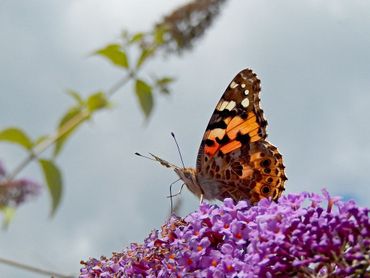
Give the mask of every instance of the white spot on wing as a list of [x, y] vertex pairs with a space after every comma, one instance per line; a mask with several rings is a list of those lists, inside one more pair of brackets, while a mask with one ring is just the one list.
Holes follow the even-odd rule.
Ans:
[[226, 109], [227, 110], [231, 111], [236, 105], [236, 102], [234, 101], [223, 101], [217, 106], [217, 110], [220, 111], [222, 111]]
[[247, 98], [243, 99], [243, 101], [241, 103], [241, 104], [244, 108], [248, 107], [249, 103], [249, 99]]
[[242, 88], [245, 88], [246, 86], [243, 82], [241, 85]]
[[249, 94], [249, 90], [247, 88], [244, 92], [245, 95], [248, 95]]
[[226, 109], [230, 111], [236, 106], [236, 102], [234, 101], [230, 101], [225, 108]]
[[217, 108], [218, 111], [223, 111], [228, 104], [230, 102], [225, 101], [222, 101]]
[[232, 89], [236, 88], [239, 84], [234, 81], [232, 81], [229, 87]]

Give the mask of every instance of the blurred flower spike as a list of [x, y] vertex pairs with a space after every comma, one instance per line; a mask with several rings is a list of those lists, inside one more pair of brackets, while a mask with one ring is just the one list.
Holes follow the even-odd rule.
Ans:
[[310, 193], [290, 194], [283, 197], [277, 203], [264, 199], [251, 208], [244, 200], [235, 204], [231, 199], [225, 199], [221, 206], [203, 203], [198, 210], [183, 219], [173, 215], [160, 231], [155, 230], [145, 239], [143, 244], [133, 244], [122, 252], [116, 253], [110, 258], [91, 259], [83, 264], [80, 274], [80, 278], [101, 277], [301, 277], [369, 277], [370, 271], [370, 232], [369, 209], [359, 207], [352, 201], [341, 201], [337, 198], [331, 198], [328, 192], [324, 190], [322, 195]]
[[181, 53], [185, 50], [191, 49], [198, 38], [202, 37], [209, 28], [219, 14], [222, 6], [227, 0], [195, 0], [178, 8], [168, 15], [164, 17], [162, 21], [157, 24], [157, 29], [159, 30], [163, 29], [165, 33], [162, 39], [163, 39], [162, 46], [169, 52], [174, 52]]
[[28, 179], [24, 179], [8, 180], [6, 178], [6, 173], [5, 169], [3, 165], [0, 160], [0, 209], [6, 208], [8, 207], [15, 208], [29, 199], [30, 197], [39, 195], [41, 190], [41, 186], [37, 183], [33, 181]]

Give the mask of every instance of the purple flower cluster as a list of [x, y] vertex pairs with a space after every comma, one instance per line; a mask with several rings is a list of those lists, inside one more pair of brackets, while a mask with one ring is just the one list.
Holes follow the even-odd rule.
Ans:
[[6, 177], [6, 172], [0, 160], [0, 208], [7, 207], [16, 207], [27, 200], [29, 197], [39, 195], [41, 189], [40, 185], [31, 180], [27, 179], [7, 180]]
[[83, 264], [79, 278], [106, 277], [252, 277], [366, 277], [370, 276], [370, 231], [369, 208], [359, 208], [353, 201], [342, 202], [337, 198], [331, 198], [327, 192], [323, 190], [323, 195], [309, 193], [293, 194], [282, 197], [277, 203], [264, 199], [255, 206], [250, 207], [244, 200], [235, 204], [231, 199], [226, 199], [221, 207], [203, 203], [198, 210], [183, 219], [173, 216], [159, 231], [155, 230], [145, 240], [143, 244], [133, 244], [122, 252], [116, 253], [110, 258], [91, 259]]

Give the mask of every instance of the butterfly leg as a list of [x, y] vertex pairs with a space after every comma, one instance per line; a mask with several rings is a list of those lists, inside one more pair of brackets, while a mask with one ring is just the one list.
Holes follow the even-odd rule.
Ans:
[[169, 198], [170, 198], [170, 210], [172, 214], [174, 212], [173, 207], [174, 207], [173, 204], [173, 200], [172, 198], [180, 193], [181, 193], [181, 191], [183, 187], [183, 185], [181, 186], [180, 191], [178, 194], [173, 195], [172, 192], [172, 186], [180, 180], [182, 179], [177, 179], [177, 180], [171, 183], [170, 186], [170, 196], [166, 196]]
[[201, 194], [200, 197], [200, 204], [202, 204], [204, 199], [204, 194]]
[[[172, 194], [171, 192], [169, 196], [166, 197], [169, 198], [175, 197], [181, 194], [182, 191], [185, 184], [183, 183], [181, 186], [180, 190], [176, 193]], [[178, 179], [177, 181], [179, 181]]]

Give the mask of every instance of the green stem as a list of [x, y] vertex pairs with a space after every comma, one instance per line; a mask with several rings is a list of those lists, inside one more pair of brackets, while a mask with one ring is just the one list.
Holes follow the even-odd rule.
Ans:
[[3, 258], [0, 258], [0, 263], [4, 264], [17, 268], [32, 272], [47, 276], [51, 277], [60, 278], [72, 278], [75, 276], [71, 275], [66, 275], [42, 269], [25, 264], [21, 263], [11, 260]]
[[[52, 135], [51, 135], [46, 139], [42, 141], [37, 145], [36, 145], [28, 156], [6, 177], [5, 182], [12, 180], [32, 161], [36, 158], [47, 149], [51, 146], [55, 144], [60, 138], [69, 132], [78, 125], [84, 121], [91, 116], [91, 112], [86, 108], [74, 116]], [[121, 88], [126, 85], [129, 80], [135, 76], [134, 72], [129, 72], [129, 74], [125, 76], [116, 82], [111, 88], [107, 90], [106, 94], [107, 98], [111, 97]]]

